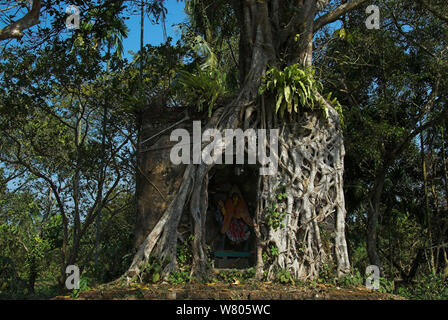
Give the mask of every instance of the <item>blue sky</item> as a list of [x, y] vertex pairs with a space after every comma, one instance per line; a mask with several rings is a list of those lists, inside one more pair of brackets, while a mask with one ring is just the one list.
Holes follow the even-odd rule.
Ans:
[[[185, 21], [186, 19], [186, 15], [184, 11], [185, 1], [171, 0], [164, 0], [164, 4], [167, 10], [166, 23], [167, 35], [177, 41], [180, 37], [180, 33], [175, 25]], [[129, 51], [138, 52], [140, 48], [140, 14], [130, 15], [126, 23], [129, 29], [128, 37], [124, 41], [124, 53], [126, 58], [132, 59], [132, 56], [127, 52]], [[144, 39], [144, 44], [159, 45], [164, 42], [162, 24], [152, 24], [149, 18], [146, 16], [145, 20]], [[49, 26], [50, 22], [44, 11], [42, 22], [42, 26]], [[61, 8], [66, 8], [70, 1], [60, 3]], [[0, 29], [6, 25], [0, 21]], [[0, 5], [0, 9], [5, 7], [5, 5]], [[66, 30], [67, 35], [71, 32]]]
[[[185, 2], [174, 0], [165, 0], [165, 6], [168, 10], [166, 20], [167, 35], [176, 41], [181, 37], [177, 27], [175, 25], [180, 23], [186, 20], [186, 16], [184, 12]], [[128, 51], [138, 52], [140, 48], [140, 15], [133, 15], [135, 16], [130, 16], [126, 23], [129, 29], [129, 34], [127, 38], [124, 42], [124, 55], [129, 59], [133, 59], [128, 53]], [[144, 44], [158, 45], [164, 42], [162, 24], [153, 25], [147, 17], [145, 21], [144, 40]]]

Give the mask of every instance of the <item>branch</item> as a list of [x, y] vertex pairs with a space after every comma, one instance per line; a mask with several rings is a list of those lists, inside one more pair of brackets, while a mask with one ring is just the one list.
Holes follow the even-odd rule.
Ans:
[[1, 12], [7, 11], [16, 7], [20, 5], [20, 3], [18, 3], [16, 4], [6, 8], [0, 9], [0, 13]]
[[13, 22], [7, 26], [0, 30], [0, 41], [13, 38], [20, 39], [23, 35], [23, 31], [32, 27], [40, 23], [39, 18], [41, 7], [43, 2], [39, 0], [34, 0], [33, 2], [32, 9], [23, 17], [15, 22]]
[[353, 0], [353, 1], [343, 4], [342, 4], [332, 11], [318, 18], [314, 21], [314, 32], [318, 31], [320, 29], [326, 25], [335, 21], [336, 21], [342, 16], [348, 12], [353, 10], [365, 2], [367, 2], [367, 0]]
[[0, 156], [0, 161], [13, 165], [17, 165], [22, 166], [28, 170], [29, 172], [37, 177], [42, 179], [47, 182], [53, 193], [54, 194], [62, 217], [64, 230], [64, 241], [66, 242], [68, 238], [68, 229], [69, 223], [68, 218], [65, 211], [64, 204], [61, 198], [57, 187], [51, 177], [46, 175], [26, 161], [22, 159], [17, 155], [16, 160], [5, 158]]
[[419, 42], [414, 40], [410, 37], [402, 30], [402, 26], [400, 25], [396, 16], [392, 9], [389, 6], [388, 8], [392, 14], [393, 22], [396, 27], [398, 32], [408, 41], [412, 43], [414, 45], [419, 47], [432, 57], [435, 58], [436, 58], [434, 54], [423, 45]]
[[448, 23], [448, 16], [443, 14], [438, 10], [430, 5], [424, 0], [419, 0], [416, 2], [420, 2], [432, 15], [441, 20], [447, 23]]
[[[432, 119], [426, 122], [425, 124], [421, 125], [408, 134], [405, 138], [391, 153], [391, 159], [402, 152], [406, 147], [411, 140], [419, 134], [429, 128], [442, 121], [447, 118], [448, 114], [448, 108], [445, 107], [443, 111]], [[424, 108], [424, 112], [420, 115], [420, 119], [429, 112], [433, 105], [435, 101], [435, 97], [437, 96], [438, 92], [438, 85], [439, 81], [438, 81], [435, 89], [431, 95], [430, 99]]]

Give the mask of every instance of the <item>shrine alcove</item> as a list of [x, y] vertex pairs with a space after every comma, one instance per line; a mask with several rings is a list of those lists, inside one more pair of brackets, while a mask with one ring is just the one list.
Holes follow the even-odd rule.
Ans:
[[[247, 205], [248, 214], [252, 219], [255, 215], [258, 177], [259, 167], [255, 165], [215, 165], [211, 170], [209, 174], [209, 183], [208, 188], [209, 202], [206, 221], [206, 240], [207, 244], [212, 250], [214, 262], [214, 268], [221, 269], [242, 269], [250, 267], [254, 265], [254, 260], [255, 237], [253, 227], [248, 225], [241, 219], [237, 219], [233, 222], [244, 228], [243, 234], [248, 233], [248, 235], [240, 238], [236, 235], [231, 235], [235, 228], [232, 225], [232, 229], [223, 234], [221, 233], [222, 221], [220, 221], [220, 214], [222, 220], [223, 216], [221, 211], [223, 202], [225, 204], [236, 191]], [[245, 239], [241, 241], [237, 240]]]

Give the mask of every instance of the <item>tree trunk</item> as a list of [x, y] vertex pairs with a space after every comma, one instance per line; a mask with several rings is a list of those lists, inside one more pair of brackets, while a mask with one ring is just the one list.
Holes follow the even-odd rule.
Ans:
[[378, 231], [377, 229], [378, 219], [380, 215], [381, 198], [382, 194], [387, 171], [388, 163], [385, 159], [383, 166], [378, 170], [373, 187], [370, 193], [369, 200], [367, 228], [367, 251], [370, 263], [379, 267], [382, 273], [382, 264], [378, 252], [378, 245], [377, 241]]
[[423, 130], [420, 134], [420, 151], [421, 155], [422, 173], [424, 185], [425, 205], [425, 217], [427, 230], [429, 253], [429, 259], [428, 264], [429, 262], [431, 272], [435, 275], [435, 269], [434, 256], [432, 238], [431, 213], [429, 205], [428, 179], [427, 170], [427, 165], [425, 151], [424, 147]]
[[29, 274], [27, 282], [28, 292], [28, 294], [33, 295], [34, 295], [35, 291], [35, 283], [37, 279], [38, 275], [36, 259], [35, 257], [31, 257], [29, 264]]
[[441, 151], [443, 168], [444, 176], [444, 181], [446, 202], [448, 203], [448, 168], [446, 155], [445, 146], [445, 142], [444, 129], [445, 128], [441, 127]]

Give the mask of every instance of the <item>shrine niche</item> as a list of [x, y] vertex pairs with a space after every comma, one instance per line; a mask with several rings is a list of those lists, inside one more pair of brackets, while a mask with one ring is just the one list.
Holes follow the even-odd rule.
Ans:
[[209, 207], [207, 211], [206, 226], [206, 241], [213, 254], [214, 268], [223, 269], [238, 269], [250, 267], [254, 265], [255, 247], [254, 222], [253, 218], [256, 210], [256, 188], [258, 177], [258, 167], [254, 165], [217, 165], [211, 170], [208, 190], [209, 196]]

